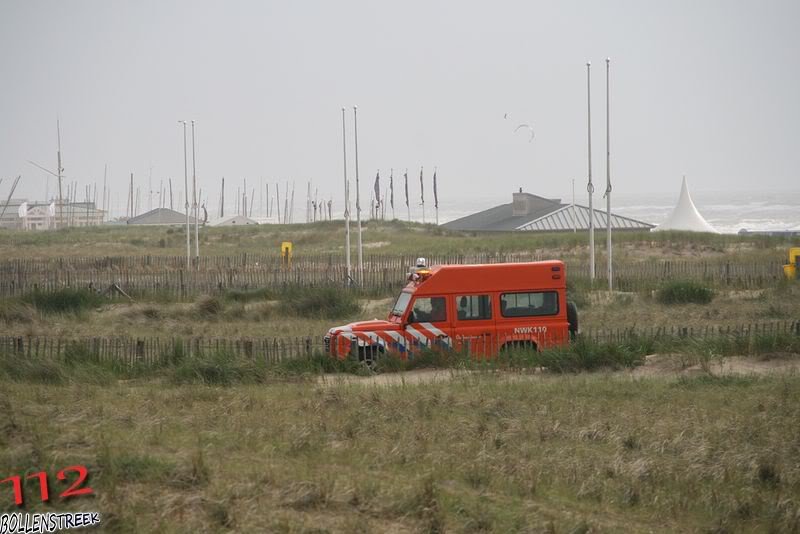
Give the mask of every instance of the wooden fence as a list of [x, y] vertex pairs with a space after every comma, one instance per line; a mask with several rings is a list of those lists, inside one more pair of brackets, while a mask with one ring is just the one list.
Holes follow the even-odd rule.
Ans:
[[[0, 260], [0, 297], [20, 295], [34, 291], [50, 291], [66, 287], [104, 289], [115, 283], [127, 293], [136, 295], [165, 294], [176, 298], [234, 290], [295, 286], [348, 285], [346, 267], [339, 256], [325, 255], [296, 257], [290, 266], [282, 265], [279, 256], [243, 254], [239, 256], [230, 256], [201, 258], [200, 267], [186, 269], [182, 258], [153, 256], [110, 258], [78, 258], [43, 260]], [[652, 289], [665, 280], [696, 280], [713, 287], [728, 287], [740, 289], [762, 288], [774, 284], [783, 278], [781, 261], [766, 260], [735, 262], [723, 260], [706, 260], [619, 261], [615, 264], [614, 287], [622, 292]], [[365, 257], [362, 289], [368, 290], [396, 290], [402, 287], [415, 258], [408, 256], [390, 256], [377, 255]], [[429, 258], [430, 265], [534, 261], [542, 258], [534, 254], [435, 255]], [[589, 285], [589, 268], [584, 261], [567, 260], [568, 280], [574, 284]], [[605, 272], [599, 273], [594, 285], [601, 288], [606, 285]]]
[[[212, 338], [105, 337], [63, 338], [39, 336], [0, 336], [0, 355], [13, 355], [26, 358], [41, 358], [53, 360], [68, 360], [72, 358], [90, 359], [98, 361], [112, 361], [129, 366], [140, 365], [149, 366], [162, 364], [182, 358], [190, 358], [212, 354], [223, 354], [261, 360], [272, 363], [290, 359], [307, 357], [324, 352], [324, 341], [318, 337], [274, 338], [240, 338], [234, 339]], [[633, 339], [665, 339], [674, 338], [697, 339], [722, 338], [751, 338], [757, 336], [794, 335], [800, 336], [800, 321], [781, 321], [775, 322], [727, 325], [650, 327], [644, 328], [591, 329], [580, 334], [584, 338], [597, 343], [618, 342]]]

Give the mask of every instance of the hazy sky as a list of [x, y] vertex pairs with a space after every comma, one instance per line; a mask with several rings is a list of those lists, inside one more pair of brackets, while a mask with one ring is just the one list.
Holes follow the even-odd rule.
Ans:
[[[798, 189], [800, 162], [800, 1], [465, 2], [407, 1], [266, 2], [222, 1], [3, 1], [0, 5], [0, 179], [0, 195], [5, 196], [13, 176], [23, 174], [18, 196], [43, 197], [47, 175], [25, 162], [30, 159], [55, 169], [56, 117], [60, 117], [65, 176], [80, 183], [102, 183], [104, 163], [109, 163], [115, 196], [124, 205], [128, 175], [133, 171], [144, 195], [152, 165], [153, 189], [167, 176], [183, 188], [183, 144], [178, 119], [197, 120], [197, 177], [216, 207], [220, 176], [226, 176], [230, 198], [241, 181], [296, 181], [299, 206], [303, 205], [307, 180], [341, 207], [342, 173], [341, 106], [347, 105], [349, 171], [353, 179], [352, 104], [359, 108], [359, 156], [362, 196], [368, 199], [376, 170], [399, 177], [408, 167], [412, 196], [417, 197], [419, 168], [425, 166], [426, 181], [437, 165], [442, 203], [508, 196], [517, 187], [540, 194], [565, 196], [574, 177], [585, 197], [586, 157], [586, 60], [592, 61], [593, 175], [601, 191], [605, 180], [605, 57], [611, 57], [612, 178], [617, 192], [678, 191], [683, 172], [694, 189]], [[513, 129], [522, 121], [534, 125], [535, 139]]]

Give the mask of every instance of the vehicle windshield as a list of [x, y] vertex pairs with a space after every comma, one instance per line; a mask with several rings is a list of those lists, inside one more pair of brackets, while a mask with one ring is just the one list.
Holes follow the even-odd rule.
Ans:
[[392, 310], [391, 315], [401, 317], [405, 311], [408, 305], [411, 298], [411, 293], [401, 292]]

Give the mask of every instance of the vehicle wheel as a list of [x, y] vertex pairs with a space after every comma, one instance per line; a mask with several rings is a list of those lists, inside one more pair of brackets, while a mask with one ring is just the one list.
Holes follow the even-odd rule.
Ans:
[[378, 359], [383, 353], [383, 347], [379, 346], [368, 346], [366, 347], [359, 347], [358, 352], [358, 358], [360, 363], [371, 369], [374, 367]]
[[500, 353], [517, 352], [526, 352], [530, 351], [533, 352], [537, 351], [537, 347], [535, 343], [528, 341], [518, 340], [520, 341], [511, 341], [504, 344], [500, 349]]
[[577, 307], [574, 302], [568, 301], [567, 304], [567, 317], [569, 325], [569, 329], [570, 339], [574, 339], [578, 332], [578, 312]]

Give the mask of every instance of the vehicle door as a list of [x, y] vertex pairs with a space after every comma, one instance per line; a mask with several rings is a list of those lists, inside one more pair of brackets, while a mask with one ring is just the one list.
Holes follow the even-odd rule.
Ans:
[[566, 333], [564, 315], [558, 289], [533, 291], [501, 293], [500, 298], [500, 310], [502, 325], [498, 321], [498, 343], [501, 347], [505, 344], [523, 343], [530, 342], [540, 349], [556, 344], [563, 344]]
[[448, 310], [448, 296], [424, 296], [416, 297], [412, 302], [410, 311], [404, 327], [406, 338], [412, 346], [435, 347], [450, 347], [452, 334]]
[[453, 329], [454, 339], [454, 348], [474, 356], [483, 357], [493, 355], [496, 351], [495, 321], [492, 312], [492, 298], [490, 294], [466, 294], [456, 295], [454, 300], [456, 313]]

